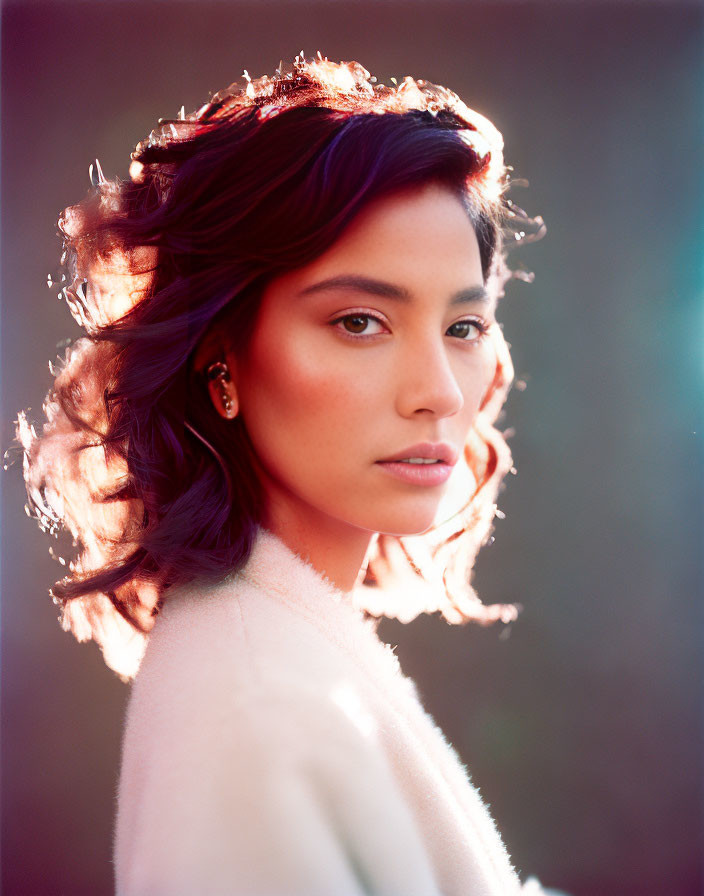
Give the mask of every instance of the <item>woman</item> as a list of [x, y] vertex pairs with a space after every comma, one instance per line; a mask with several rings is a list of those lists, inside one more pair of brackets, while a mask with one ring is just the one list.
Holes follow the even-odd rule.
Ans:
[[66, 578], [52, 588], [64, 628], [99, 643], [109, 666], [132, 685], [123, 746], [114, 846], [118, 894], [375, 894], [413, 896], [539, 892], [534, 878], [523, 887], [488, 812], [457, 755], [421, 705], [414, 685], [376, 634], [377, 618], [440, 611], [450, 623], [515, 619], [516, 606], [482, 606], [469, 582], [474, 556], [489, 536], [498, 488], [512, 460], [496, 421], [512, 379], [511, 361], [494, 313], [507, 276], [504, 237], [521, 240], [532, 222], [507, 199], [500, 133], [447, 89], [408, 78], [399, 86], [380, 86], [358, 63], [334, 64], [319, 56], [312, 62], [298, 56], [291, 71], [229, 87], [192, 115], [164, 122], [134, 152], [128, 182], [108, 182], [96, 162], [91, 196], [63, 213], [65, 296], [87, 335], [69, 349], [44, 408], [49, 418], [39, 439], [23, 415], [18, 419], [30, 502], [43, 527], [69, 530], [79, 550]]

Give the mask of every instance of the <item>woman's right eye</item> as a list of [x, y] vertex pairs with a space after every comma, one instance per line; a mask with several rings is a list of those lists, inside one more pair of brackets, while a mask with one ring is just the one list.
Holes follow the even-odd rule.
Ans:
[[331, 323], [337, 327], [343, 329], [345, 333], [352, 335], [366, 336], [377, 335], [384, 332], [384, 328], [381, 322], [376, 318], [368, 314], [356, 313], [352, 313], [338, 318]]

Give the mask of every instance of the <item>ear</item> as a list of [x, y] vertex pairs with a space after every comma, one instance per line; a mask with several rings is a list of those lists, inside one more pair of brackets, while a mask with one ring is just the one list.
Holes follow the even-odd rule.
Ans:
[[234, 419], [237, 415], [239, 408], [235, 372], [235, 359], [218, 338], [217, 334], [213, 333], [201, 342], [194, 356], [193, 363], [193, 368], [197, 375], [202, 376], [205, 380], [212, 405], [218, 414], [225, 419]]
[[239, 406], [237, 390], [232, 369], [227, 360], [214, 360], [206, 366], [205, 373], [207, 385], [211, 401], [218, 414], [225, 419], [233, 419], [238, 415]]

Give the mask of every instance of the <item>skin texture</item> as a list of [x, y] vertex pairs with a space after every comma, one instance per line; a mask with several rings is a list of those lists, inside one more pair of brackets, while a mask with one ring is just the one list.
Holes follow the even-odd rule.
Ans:
[[[228, 414], [222, 400], [222, 383], [211, 385], [211, 399], [223, 418], [241, 413], [257, 454], [268, 507], [265, 525], [345, 592], [353, 587], [373, 533], [416, 535], [431, 527], [448, 484], [420, 485], [397, 480], [377, 462], [421, 442], [447, 442], [459, 456], [471, 426], [494, 377], [496, 358], [491, 339], [479, 327], [496, 327], [494, 302], [476, 295], [484, 285], [475, 231], [460, 200], [447, 188], [433, 184], [385, 197], [367, 206], [332, 247], [312, 263], [274, 279], [265, 290], [249, 347], [239, 358], [222, 346], [233, 378], [225, 386], [233, 404]], [[375, 294], [359, 287], [341, 286], [311, 289], [327, 279], [344, 277], [373, 278], [406, 293], [405, 298]]]

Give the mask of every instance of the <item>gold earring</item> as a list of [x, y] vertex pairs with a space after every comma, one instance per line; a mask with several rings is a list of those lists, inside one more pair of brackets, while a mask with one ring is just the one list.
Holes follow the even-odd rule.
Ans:
[[206, 370], [206, 379], [209, 383], [218, 380], [220, 381], [220, 398], [227, 417], [236, 416], [237, 412], [236, 408], [233, 409], [233, 403], [232, 398], [227, 388], [227, 383], [231, 382], [231, 376], [227, 364], [222, 361], [218, 361], [209, 365]]

